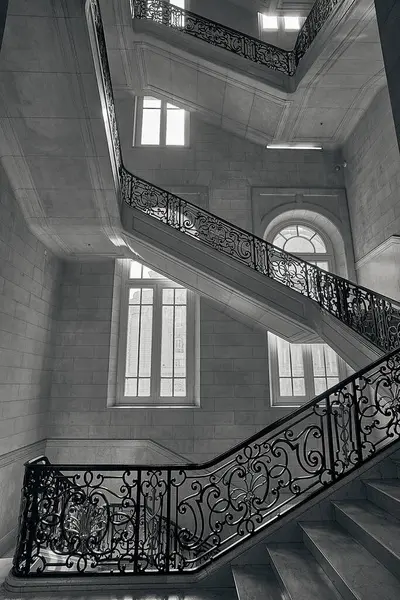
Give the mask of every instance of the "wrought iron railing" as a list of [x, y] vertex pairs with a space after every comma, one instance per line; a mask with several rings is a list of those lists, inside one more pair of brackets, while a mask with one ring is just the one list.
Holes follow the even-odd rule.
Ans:
[[305, 502], [353, 471], [400, 438], [400, 350], [397, 350], [332, 388], [295, 412], [271, 425], [230, 451], [205, 464], [178, 466], [96, 465], [51, 465], [42, 460], [26, 464], [23, 489], [19, 534], [13, 567], [14, 575], [22, 577], [116, 573], [121, 574], [181, 573], [199, 571], [281, 517], [286, 512]]
[[360, 335], [385, 352], [400, 347], [400, 304], [380, 294], [324, 270], [280, 249], [260, 238], [207, 211], [132, 174], [123, 165], [106, 45], [98, 0], [91, 0], [91, 14], [101, 69], [100, 85], [103, 89], [108, 119], [107, 123], [110, 133], [110, 153], [115, 159], [122, 201], [187, 236], [309, 298]]
[[150, 20], [177, 30], [259, 64], [292, 77], [296, 72], [298, 65], [317, 35], [337, 6], [343, 0], [317, 0], [302, 27], [299, 33], [293, 50], [286, 50], [278, 47], [187, 10], [182, 9], [165, 0], [131, 0], [131, 10], [133, 18]]
[[[160, 574], [197, 572], [232, 550], [238, 545], [347, 475], [400, 439], [400, 361], [398, 311], [388, 299], [317, 268], [210, 214], [128, 173], [123, 166], [118, 143], [113, 150], [120, 175], [123, 198], [131, 205], [205, 244], [309, 297], [381, 348], [398, 347], [390, 353], [229, 451], [202, 465], [168, 466], [108, 465], [53, 465], [44, 457], [26, 464], [22, 494], [19, 532], [13, 567], [14, 576], [26, 577], [104, 574]], [[110, 133], [118, 142], [118, 133], [104, 38], [97, 0], [90, 0], [102, 67], [102, 82], [105, 86]]]

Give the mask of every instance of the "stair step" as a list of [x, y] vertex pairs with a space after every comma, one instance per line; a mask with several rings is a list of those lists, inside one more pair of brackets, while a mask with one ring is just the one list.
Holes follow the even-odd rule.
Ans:
[[292, 600], [343, 600], [341, 596], [321, 567], [311, 554], [303, 544], [269, 544], [267, 548], [273, 568], [284, 592]]
[[399, 519], [400, 519], [400, 480], [396, 479], [390, 480], [373, 480], [365, 482], [366, 487], [367, 497], [370, 501], [376, 504], [389, 513]]
[[382, 563], [386, 567], [396, 576], [400, 578], [400, 521], [378, 506], [368, 501], [345, 501], [341, 502], [334, 502], [336, 518], [340, 525], [345, 529]]
[[269, 565], [261, 566], [252, 566], [247, 565], [243, 566], [233, 566], [232, 570], [238, 598], [240, 600], [283, 600], [282, 593], [276, 577], [272, 569]]
[[330, 522], [312, 523], [304, 522], [299, 524], [303, 531], [305, 544], [337, 588], [345, 600], [396, 600], [400, 599], [400, 581], [387, 569], [365, 548], [353, 538], [338, 524]]

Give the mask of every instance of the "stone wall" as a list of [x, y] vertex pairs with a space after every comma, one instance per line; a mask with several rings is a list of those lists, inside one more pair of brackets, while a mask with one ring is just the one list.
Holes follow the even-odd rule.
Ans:
[[47, 414], [51, 381], [52, 354], [51, 349], [52, 325], [57, 296], [59, 263], [28, 229], [3, 171], [0, 167], [0, 508], [0, 549], [4, 538], [16, 524], [22, 478], [22, 465], [24, 460], [31, 457], [30, 447], [33, 453], [37, 452], [35, 444], [45, 439]]
[[353, 239], [354, 250], [359, 282], [389, 295], [399, 295], [396, 291], [399, 282], [397, 253], [392, 247], [384, 248], [377, 258], [375, 251], [388, 241], [390, 236], [400, 235], [400, 158], [387, 86], [376, 97], [349, 138], [343, 150], [343, 154], [349, 166], [345, 169], [345, 178]]

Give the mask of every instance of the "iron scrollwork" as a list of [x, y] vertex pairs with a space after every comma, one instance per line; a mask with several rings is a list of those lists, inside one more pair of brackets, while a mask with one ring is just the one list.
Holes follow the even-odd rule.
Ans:
[[317, 0], [299, 33], [293, 50], [286, 50], [278, 47], [187, 10], [180, 8], [165, 0], [131, 0], [131, 12], [134, 19], [150, 20], [154, 22], [174, 29], [230, 52], [256, 63], [292, 77], [296, 72], [298, 65], [317, 35], [341, 0]]
[[111, 465], [95, 466], [51, 465], [46, 459], [27, 464], [23, 486], [19, 533], [13, 568], [15, 576], [28, 577], [115, 573], [122, 574], [161, 574], [199, 571], [300, 504], [354, 470], [400, 437], [400, 350], [396, 350], [318, 397], [276, 424], [270, 426], [232, 450], [203, 465], [167, 466], [129, 466]]

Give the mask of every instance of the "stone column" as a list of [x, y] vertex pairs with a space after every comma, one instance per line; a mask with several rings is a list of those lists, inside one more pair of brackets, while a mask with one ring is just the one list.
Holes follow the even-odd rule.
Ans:
[[375, 0], [375, 5], [380, 36], [389, 91], [399, 148], [400, 148], [400, 0]]

